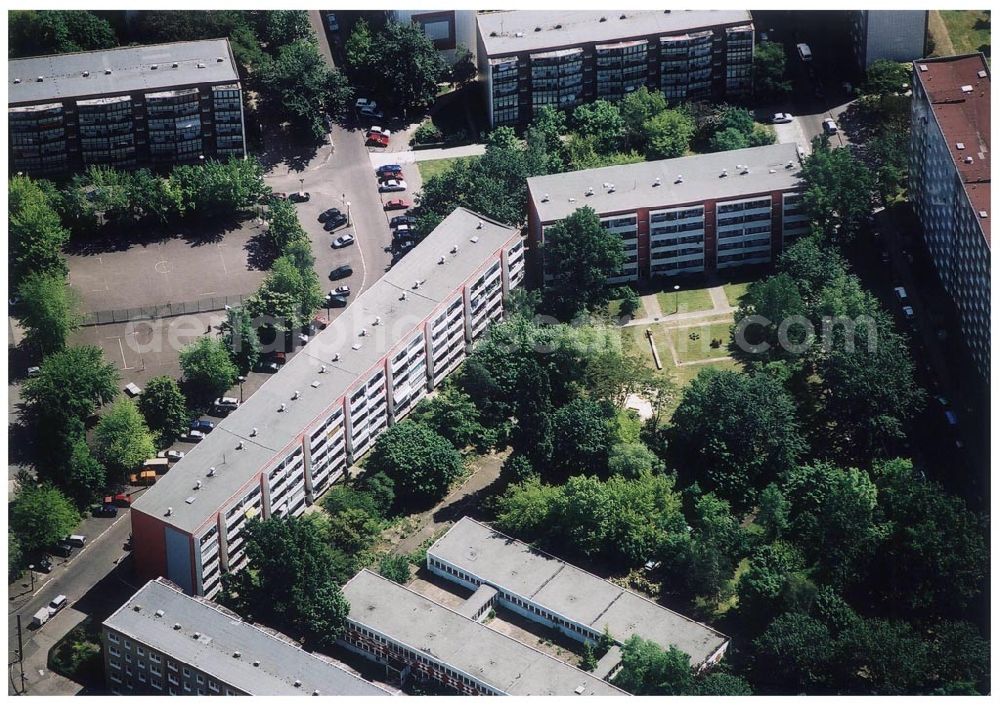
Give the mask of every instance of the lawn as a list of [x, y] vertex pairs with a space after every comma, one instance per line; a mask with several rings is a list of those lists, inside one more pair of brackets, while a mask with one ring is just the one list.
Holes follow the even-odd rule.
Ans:
[[683, 289], [675, 293], [671, 288], [656, 294], [663, 315], [671, 315], [678, 312], [682, 313], [712, 310], [713, 306], [710, 294], [707, 288], [691, 289]]
[[[728, 346], [732, 321], [718, 322], [690, 328], [663, 329], [663, 333], [667, 336], [682, 363], [711, 359], [725, 358], [729, 356]], [[713, 346], [713, 341], [720, 344]]]
[[[619, 308], [623, 299], [613, 299], [608, 302], [606, 309], [608, 313], [613, 319], [617, 320], [620, 316]], [[633, 314], [633, 318], [641, 318], [646, 317], [647, 313], [641, 299], [640, 298], [638, 310]]]
[[940, 10], [940, 14], [947, 28], [948, 34], [956, 54], [963, 54], [982, 51], [989, 59], [991, 36], [990, 38], [991, 20], [989, 11], [971, 10]]
[[455, 163], [473, 158], [471, 157], [454, 157], [445, 159], [433, 160], [416, 162], [423, 182], [426, 183], [431, 177], [439, 174], [447, 170]]
[[737, 307], [740, 305], [740, 300], [744, 294], [745, 294], [750, 282], [740, 282], [738, 283], [727, 283], [723, 285], [726, 297], [730, 306]]

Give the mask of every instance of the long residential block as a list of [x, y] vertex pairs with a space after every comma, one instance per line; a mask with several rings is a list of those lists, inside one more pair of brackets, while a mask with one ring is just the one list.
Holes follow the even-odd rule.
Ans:
[[628, 693], [584, 671], [569, 665], [379, 575], [364, 569], [344, 585], [343, 592], [350, 604], [346, 633], [339, 644], [377, 662], [400, 674], [411, 674], [443, 684], [465, 695], [605, 695], [624, 696]]
[[188, 597], [177, 586], [158, 578], [143, 586], [102, 624], [102, 639], [105, 674], [109, 690], [116, 695], [268, 695], [385, 696], [393, 693], [362, 678], [338, 663], [304, 651], [286, 637], [245, 622], [237, 615], [202, 598]]
[[753, 23], [749, 11], [667, 10], [650, 11], [610, 10], [537, 11], [519, 10], [478, 14], [478, 59], [491, 126], [524, 124], [530, 122], [539, 109], [547, 104], [564, 111], [597, 99], [618, 100], [642, 86], [662, 91], [670, 101], [713, 99], [748, 95], [752, 87]]
[[527, 618], [554, 628], [581, 642], [596, 644], [607, 629], [618, 647], [634, 635], [656, 643], [665, 649], [674, 646], [689, 655], [693, 669], [701, 670], [721, 661], [729, 644], [729, 638], [708, 626], [665, 608], [648, 599], [549, 555], [465, 516], [427, 550], [427, 568], [434, 574], [474, 590], [486, 585], [496, 591], [495, 602]]
[[502, 317], [504, 296], [524, 280], [524, 245], [518, 231], [458, 208], [413, 250], [343, 312], [167, 473], [132, 506], [131, 515], [136, 570], [144, 580], [164, 575], [190, 593], [211, 596], [220, 588], [221, 573], [238, 570], [246, 563], [243, 528], [250, 517], [297, 516], [375, 442], [388, 426], [399, 420], [461, 363], [473, 341], [482, 335], [489, 323]]
[[776, 144], [767, 146], [528, 178], [529, 198], [528, 235], [537, 274], [553, 274], [560, 264], [545, 258], [545, 231], [584, 206], [595, 209], [604, 227], [622, 238], [626, 260], [621, 270], [608, 278], [611, 284], [684, 274], [709, 273], [743, 265], [769, 263], [780, 253], [786, 241], [808, 231], [808, 223], [801, 204], [800, 163], [796, 144]]
[[10, 153], [9, 172], [49, 175], [83, 169], [91, 165], [109, 165], [122, 168], [197, 163], [209, 158], [223, 159], [246, 156], [242, 91], [237, 67], [227, 38], [15, 59], [8, 62], [8, 116]]
[[860, 70], [864, 71], [877, 60], [887, 60], [899, 62], [908, 62], [925, 55], [929, 10], [850, 10], [850, 33], [852, 48]]
[[914, 62], [909, 181], [910, 196], [922, 225], [926, 245], [945, 290], [951, 296], [958, 311], [960, 328], [981, 375], [989, 380], [990, 362], [990, 270], [991, 234], [990, 117], [991, 80], [989, 66], [981, 53], [961, 56], [924, 59]]

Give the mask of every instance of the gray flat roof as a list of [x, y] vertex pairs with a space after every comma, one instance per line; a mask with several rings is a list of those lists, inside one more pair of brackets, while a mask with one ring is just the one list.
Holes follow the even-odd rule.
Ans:
[[[229, 415], [135, 502], [132, 511], [141, 511], [192, 534], [271, 461], [292, 444], [306, 427], [317, 421], [394, 347], [407, 341], [434, 310], [491, 260], [492, 256], [520, 232], [461, 208], [452, 212], [439, 226], [372, 286], [360, 294], [325, 330], [321, 331], [236, 410]], [[208, 467], [216, 467], [214, 477], [206, 477]], [[200, 490], [193, 490], [196, 480], [203, 482]], [[170, 517], [163, 516], [169, 506], [173, 510]], [[300, 391], [300, 398], [292, 400], [295, 391]], [[417, 290], [412, 287], [417, 280], [422, 282]], [[285, 412], [277, 411], [284, 402]], [[447, 262], [437, 264], [443, 255]], [[244, 449], [236, 450], [242, 440]], [[257, 427], [256, 437], [249, 435]]]
[[[748, 195], [797, 188], [800, 184], [800, 165], [796, 145], [792, 143], [779, 143], [773, 145], [662, 160], [584, 170], [527, 178], [529, 195], [543, 223], [561, 220], [583, 206], [590, 206], [599, 214], [622, 212], [642, 208], [657, 208], [713, 200], [737, 199]], [[742, 175], [738, 165], [749, 166], [749, 172]], [[614, 185], [613, 193], [604, 184]], [[591, 187], [593, 195], [585, 195]], [[728, 176], [721, 176], [724, 169]]]
[[[207, 83], [230, 83], [238, 81], [239, 77], [227, 38], [207, 40], [123, 47], [114, 49], [13, 59], [8, 62], [8, 105], [58, 101], [80, 97], [163, 90], [167, 88]], [[197, 68], [200, 62], [205, 68]]]
[[625, 691], [458, 613], [400, 585], [364, 569], [344, 585], [343, 592], [350, 604], [349, 619], [408, 646], [510, 695], [574, 695], [582, 685], [584, 695], [629, 695]]
[[203, 599], [190, 597], [167, 581], [158, 578], [144, 585], [102, 624], [209, 674], [223, 682], [253, 695], [312, 695], [315, 690], [324, 695], [383, 696], [390, 692], [350, 672], [344, 666], [304, 651], [295, 645], [276, 636]]
[[689, 655], [694, 666], [700, 665], [728, 642], [728, 637], [705, 625], [661, 606], [650, 600], [531, 547], [465, 516], [428, 549], [428, 554], [460, 568], [499, 589], [513, 593], [550, 611], [600, 632], [607, 627], [615, 638], [622, 642], [636, 634], [663, 647], [675, 646]]
[[731, 25], [753, 22], [748, 10], [726, 10], [722, 11], [702, 10], [645, 11], [608, 9], [599, 11], [583, 10], [564, 11], [556, 10], [537, 11], [517, 10], [478, 14], [477, 21], [480, 35], [488, 56], [535, 51], [594, 42], [612, 42], [637, 37], [673, 34], [701, 30], [720, 25]]

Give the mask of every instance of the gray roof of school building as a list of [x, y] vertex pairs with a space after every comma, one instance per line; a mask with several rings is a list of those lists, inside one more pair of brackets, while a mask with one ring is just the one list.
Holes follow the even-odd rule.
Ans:
[[[433, 311], [483, 267], [500, 248], [518, 234], [517, 230], [459, 207], [444, 219], [440, 225], [388, 272], [355, 299], [325, 330], [319, 332], [293, 357], [236, 410], [231, 413], [134, 503], [133, 508], [192, 534], [257, 475], [271, 459], [287, 454], [301, 432], [324, 418], [330, 407], [397, 345], [406, 342]], [[206, 476], [209, 467], [217, 468], [213, 477]], [[202, 482], [200, 489], [193, 490], [197, 480]], [[172, 515], [164, 516], [169, 506]]]
[[728, 637], [703, 624], [665, 608], [648, 599], [533, 548], [465, 516], [428, 549], [428, 554], [455, 566], [501, 590], [512, 593], [567, 619], [602, 633], [606, 626], [617, 640], [623, 642], [634, 634], [666, 648], [672, 645], [688, 654], [694, 667], [701, 664], [728, 642]]
[[349, 619], [445, 664], [452, 668], [510, 695], [628, 695], [625, 691], [458, 613], [411, 590], [367, 570], [363, 570], [344, 585], [343, 592], [350, 605]]
[[688, 10], [658, 11], [616, 10], [602, 10], [544, 11], [518, 10], [478, 14], [477, 19], [480, 34], [488, 56], [545, 50], [579, 45], [590, 42], [612, 42], [655, 35], [665, 35], [696, 31], [720, 25], [733, 25], [753, 22], [748, 10]]
[[76, 98], [138, 92], [147, 92], [207, 83], [231, 83], [240, 80], [227, 38], [207, 40], [131, 46], [113, 49], [12, 59], [8, 63], [8, 105], [54, 102]]
[[166, 580], [156, 578], [142, 587], [105, 621], [104, 625], [137, 641], [208, 674], [233, 687], [253, 695], [312, 695], [315, 690], [321, 695], [382, 696], [390, 692], [355, 675], [342, 666], [312, 654], [251, 624], [203, 599], [189, 597]]
[[[542, 223], [561, 220], [583, 206], [590, 206], [599, 214], [633, 211], [639, 208], [658, 208], [714, 200], [737, 199], [754, 194], [795, 189], [800, 186], [800, 163], [796, 145], [792, 143], [779, 143], [771, 145], [670, 159], [591, 169], [534, 177], [527, 180], [530, 197]], [[593, 189], [592, 195], [587, 195], [588, 189]]]

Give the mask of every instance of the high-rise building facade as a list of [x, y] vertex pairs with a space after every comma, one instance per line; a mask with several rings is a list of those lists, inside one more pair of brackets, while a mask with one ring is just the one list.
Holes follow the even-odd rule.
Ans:
[[116, 49], [16, 59], [8, 62], [8, 115], [10, 150], [9, 171], [38, 175], [52, 175], [80, 170], [92, 165], [108, 165], [121, 168], [144, 166], [154, 167], [246, 156], [242, 90], [237, 68], [227, 39], [199, 41], [125, 47]]
[[851, 10], [850, 15], [851, 42], [858, 68], [863, 71], [876, 61], [885, 60], [900, 62], [912, 61], [925, 55], [928, 19], [929, 12], [925, 10]]
[[982, 54], [917, 60], [914, 65], [909, 180], [910, 197], [922, 225], [927, 248], [944, 287], [955, 303], [966, 343], [982, 376], [988, 380], [990, 365], [990, 245], [991, 220], [990, 133], [990, 70]]
[[143, 579], [165, 576], [191, 594], [212, 596], [221, 588], [221, 574], [238, 570], [246, 563], [243, 529], [250, 517], [297, 516], [373, 445], [381, 432], [411, 411], [414, 405], [461, 363], [472, 343], [483, 334], [490, 322], [502, 318], [504, 295], [521, 284], [525, 273], [524, 248], [519, 231], [458, 208], [418, 245], [321, 332], [132, 505], [131, 517], [136, 570]]
[[618, 100], [642, 86], [662, 91], [669, 100], [676, 101], [745, 96], [751, 92], [754, 33], [751, 15], [746, 11], [528, 11], [521, 10], [478, 14], [478, 57], [491, 126], [527, 124], [542, 106], [549, 105], [564, 111], [597, 99]]

